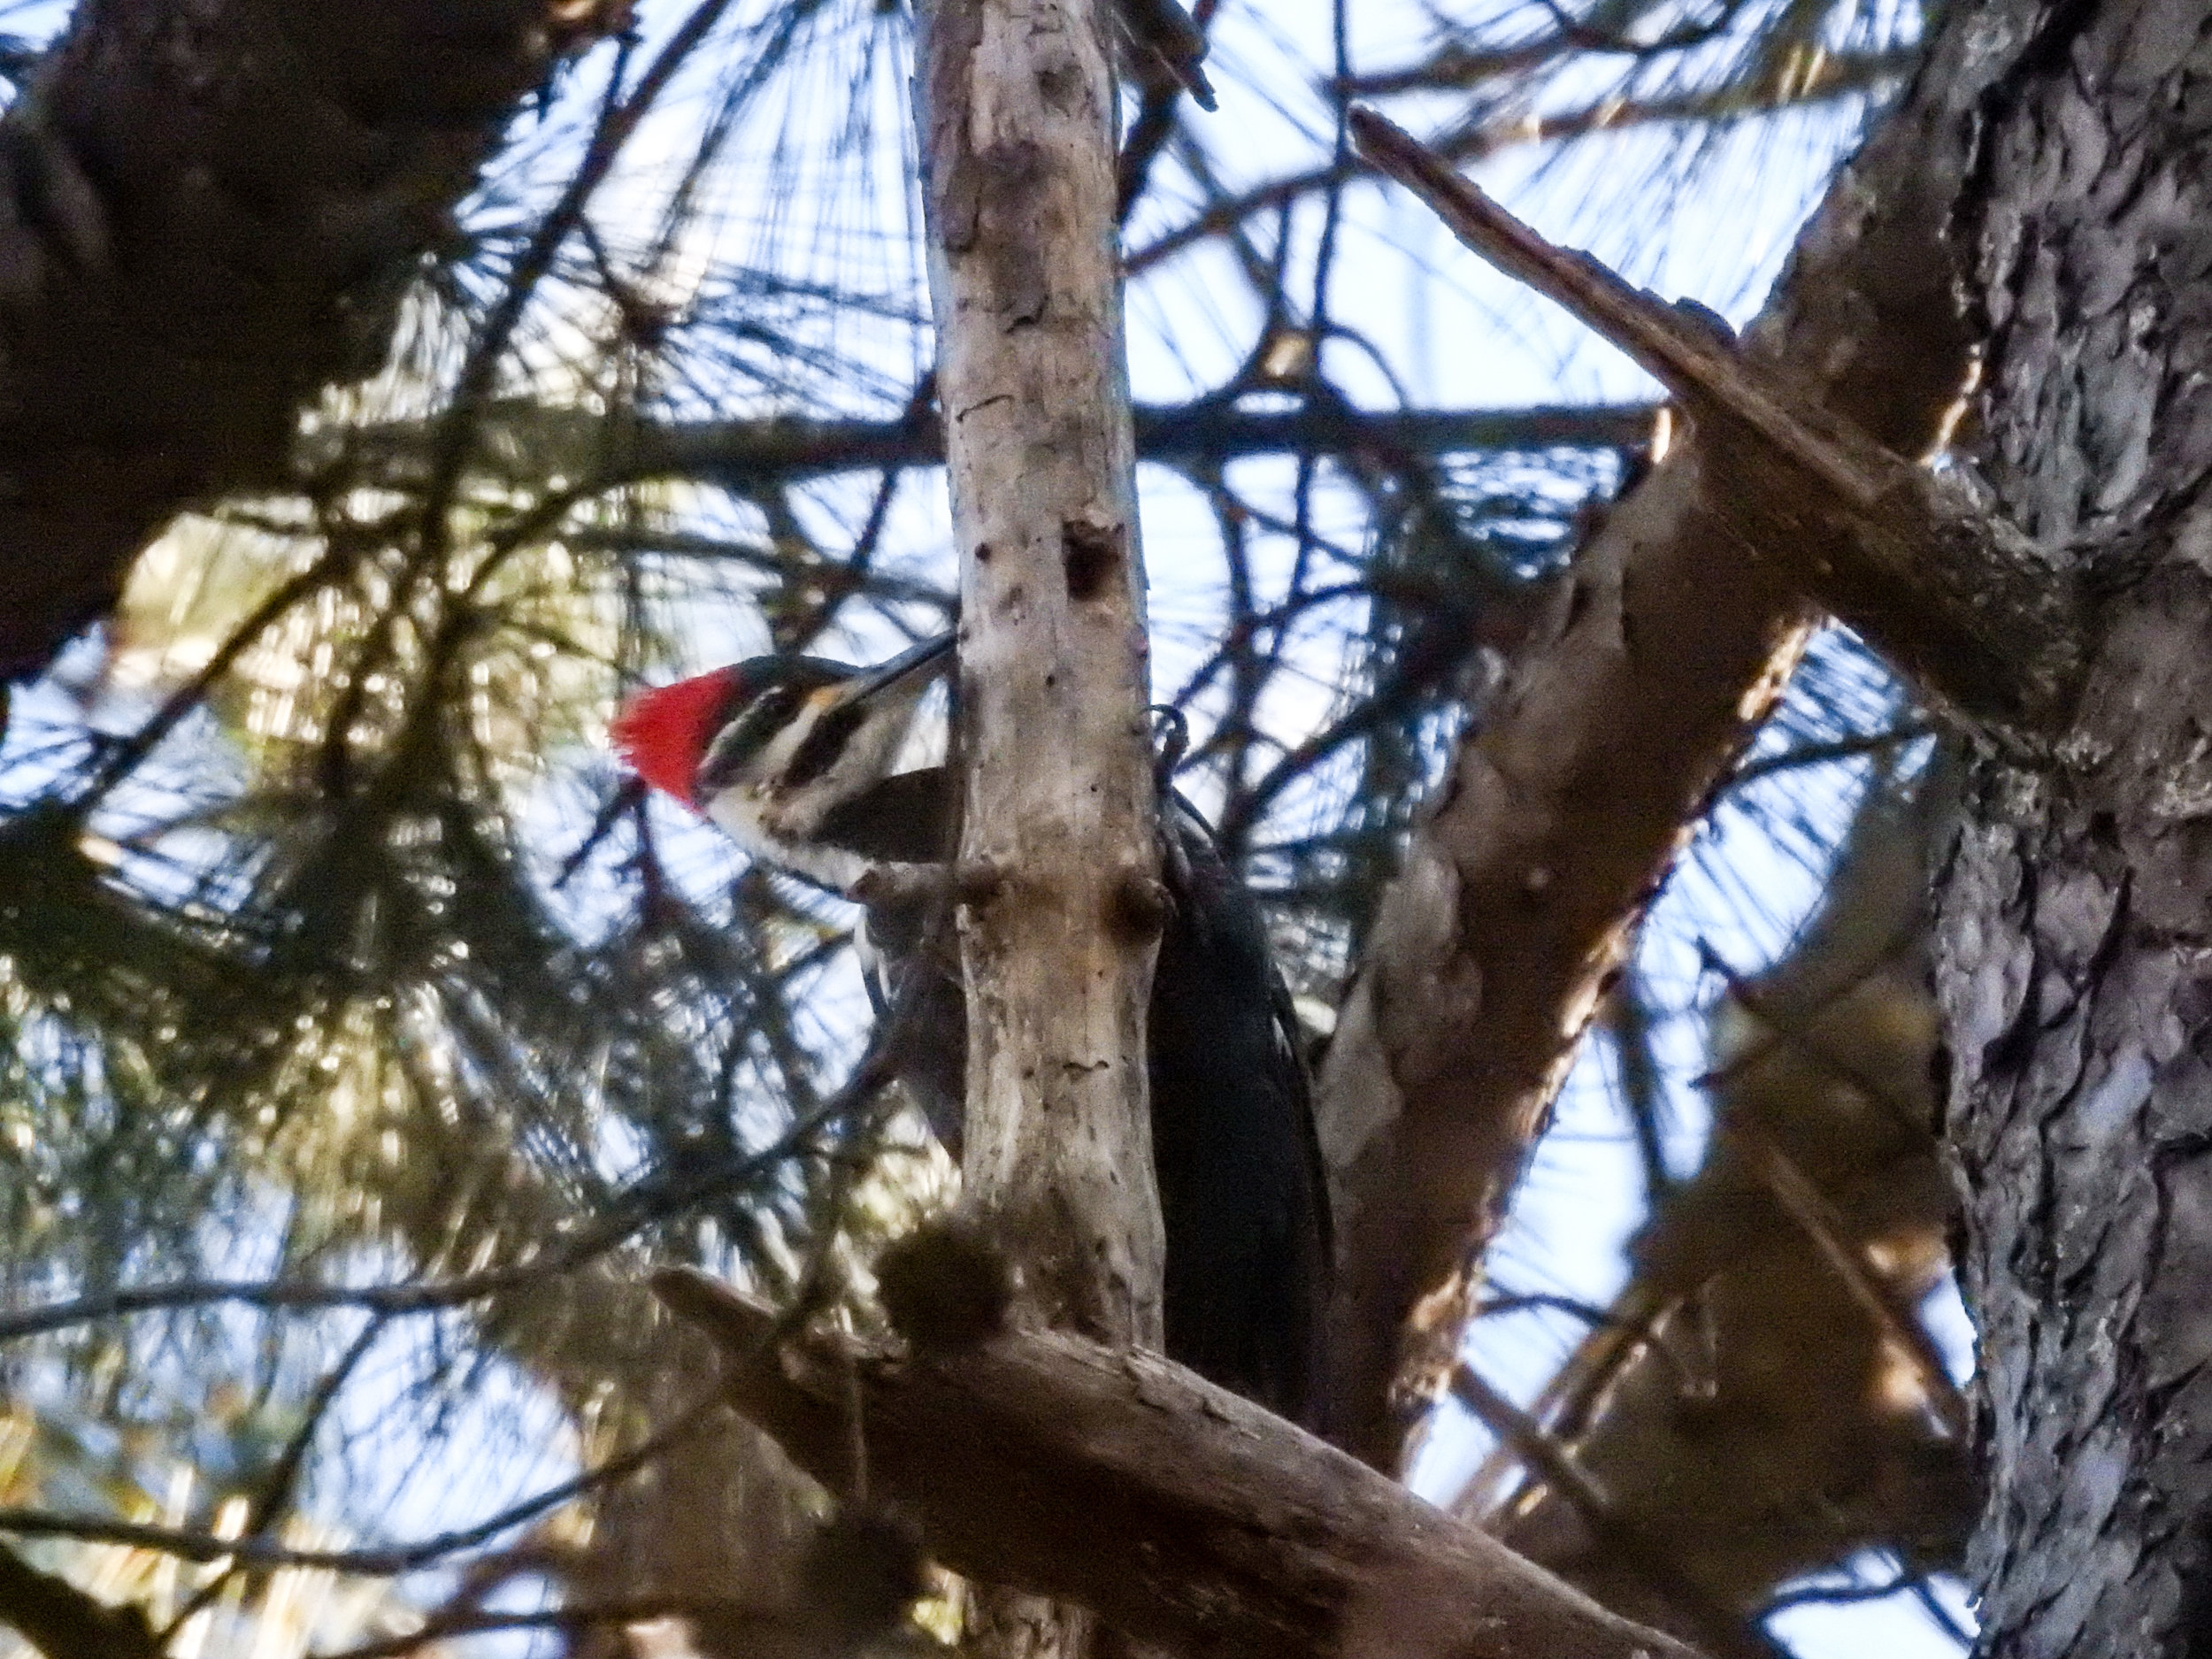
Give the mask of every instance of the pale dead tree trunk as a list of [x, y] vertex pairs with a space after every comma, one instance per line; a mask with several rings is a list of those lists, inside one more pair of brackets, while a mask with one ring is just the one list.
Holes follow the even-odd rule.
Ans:
[[172, 513], [219, 492], [282, 479], [298, 407], [324, 383], [371, 374], [384, 362], [402, 296], [526, 94], [625, 8], [530, 0], [84, 0], [63, 39], [0, 124], [10, 165], [0, 172], [0, 676], [37, 672], [75, 630], [111, 608], [134, 556]]
[[[1164, 1239], [1152, 1166], [1145, 1058], [1147, 993], [1161, 912], [1145, 695], [1142, 595], [1116, 236], [1115, 106], [1105, 19], [1087, 0], [936, 0], [924, 13], [918, 96], [949, 478], [962, 574], [961, 679], [964, 826], [956, 871], [969, 1036], [964, 1193], [1022, 1264], [1031, 1315], [1111, 1344], [1161, 1345]], [[1080, 1650], [1083, 1620], [1011, 1595], [995, 1599], [985, 1614], [1002, 1653]]]
[[[1484, 722], [1470, 731], [1388, 895], [1317, 1082], [1317, 1110], [1331, 1175], [1340, 1260], [1330, 1322], [1329, 1434], [1379, 1468], [1396, 1469], [1420, 1407], [1448, 1378], [1474, 1263], [1497, 1222], [1529, 1145], [1640, 915], [1717, 784], [1770, 708], [1809, 620], [1798, 586], [1709, 500], [1707, 442], [1694, 432], [1578, 551], [1551, 618], [1515, 661]], [[1968, 157], [1969, 112], [2016, 44], [1973, 38], [1955, 19], [1932, 42], [1927, 65], [1900, 107], [1830, 188], [1743, 350], [1902, 457], [1917, 456], [1935, 442], [1967, 373], [1970, 338], [1956, 319], [1941, 228]], [[1820, 553], [1816, 529], [1785, 536], [1807, 558]]]

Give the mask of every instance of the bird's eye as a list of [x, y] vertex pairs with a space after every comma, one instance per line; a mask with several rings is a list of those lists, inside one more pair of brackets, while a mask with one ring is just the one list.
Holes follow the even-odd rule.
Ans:
[[713, 740], [699, 768], [697, 790], [707, 796], [741, 775], [754, 757], [788, 724], [803, 700], [800, 689], [787, 682], [770, 687], [754, 697]]

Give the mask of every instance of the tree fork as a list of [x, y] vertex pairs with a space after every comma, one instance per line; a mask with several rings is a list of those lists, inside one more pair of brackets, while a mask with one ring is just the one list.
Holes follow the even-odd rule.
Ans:
[[[961, 743], [964, 779], [960, 864], [1002, 877], [958, 910], [969, 1022], [964, 1202], [1019, 1256], [1029, 1316], [1112, 1345], [1160, 1346], [1163, 1228], [1154, 1179], [1144, 1060], [1148, 994], [1157, 931], [1126, 898], [1156, 882], [1156, 818], [1148, 739], [1133, 433], [1124, 366], [1110, 21], [1085, 0], [934, 0], [923, 11], [917, 96], [952, 519], [961, 561]], [[1007, 1650], [1079, 1647], [1079, 1623], [1000, 1599], [987, 1612]]]
[[1699, 1659], [1680, 1641], [1624, 1620], [1474, 1528], [1455, 1522], [1354, 1459], [1157, 1355], [1102, 1346], [1064, 1333], [1003, 1332], [954, 1352], [908, 1356], [819, 1332], [782, 1341], [772, 1310], [693, 1269], [672, 1269], [653, 1281], [663, 1300], [718, 1343], [730, 1402], [833, 1491], [850, 1490], [854, 1442], [848, 1404], [856, 1394], [872, 1494], [916, 1511], [933, 1553], [956, 1571], [1081, 1602], [1121, 1630], [1177, 1652], [1240, 1659]]
[[[1473, 1281], [1471, 1266], [1488, 1238], [1586, 1024], [1680, 844], [1780, 692], [1814, 614], [1776, 557], [1742, 560], [1720, 581], [1714, 551], [1747, 534], [1706, 500], [1705, 474], [1729, 460], [1696, 430], [1601, 522], [1567, 571], [1557, 608], [1516, 655], [1485, 719], [1469, 730], [1389, 891], [1317, 1080], [1317, 1108], [1338, 1222], [1340, 1267], [1330, 1320], [1330, 1436], [1379, 1467], [1396, 1468], [1419, 1407], [1448, 1382]], [[1977, 33], [1948, 13], [1913, 88], [1832, 184], [1741, 349], [1748, 362], [1786, 368], [1800, 394], [1845, 418], [1897, 456], [1921, 454], [1936, 442], [1965, 381], [1972, 342], [1957, 309], [1944, 226], [1971, 155], [1978, 101], [2033, 32]], [[1798, 532], [1809, 557], [1824, 550], [1830, 526], [1816, 520]]]

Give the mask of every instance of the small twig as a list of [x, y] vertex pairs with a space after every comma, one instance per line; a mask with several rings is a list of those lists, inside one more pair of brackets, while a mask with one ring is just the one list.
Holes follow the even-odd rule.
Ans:
[[1937, 1598], [1926, 1578], [1923, 1577], [1910, 1586], [1912, 1594], [1926, 1616], [1963, 1651], [1970, 1652], [1977, 1643], [1974, 1632], [1962, 1625]]
[[[1755, 987], [1749, 979], [1726, 962], [1706, 939], [1697, 941], [1701, 964], [1722, 979], [1729, 996], [1763, 1027], [1758, 1035], [1724, 1064], [1694, 1079], [1693, 1086], [1710, 1090], [1736, 1077], [1778, 1047], [1793, 1047], [1845, 1081], [1889, 1113], [1908, 1131], [1931, 1136], [1932, 1125], [1909, 1102], [1897, 1098], [1881, 1081], [1856, 1064], [1853, 1056], [1836, 1052], [1815, 1035], [1808, 1018], [1785, 1008]], [[1892, 943], [1873, 953], [1846, 979], [1829, 991], [1826, 1005], [1831, 1006], [1854, 993], [1886, 965], [1917, 927], [1916, 918]]]
[[1475, 1319], [1525, 1311], [1553, 1311], [1565, 1314], [1594, 1327], [1610, 1327], [1617, 1322], [1605, 1309], [1576, 1297], [1548, 1293], [1504, 1294], [1481, 1301], [1473, 1310]]
[[1810, 1585], [1774, 1595], [1761, 1606], [1762, 1617], [1802, 1605], [1848, 1605], [1884, 1600], [1910, 1592], [1924, 1580], [1921, 1574], [1901, 1571], [1884, 1581], [1871, 1583], [1861, 1581], [1838, 1585]]
[[1726, 787], [1732, 790], [1786, 771], [1884, 752], [1932, 734], [1936, 728], [1929, 723], [1915, 719], [1878, 733], [1863, 733], [1824, 742], [1803, 744], [1743, 764], [1727, 779]]
[[1634, 1135], [1644, 1171], [1647, 1202], [1656, 1205], [1676, 1185], [1666, 1158], [1663, 1126], [1666, 1102], [1662, 1073], [1653, 1045], [1653, 1013], [1646, 1001], [1640, 975], [1634, 971], [1632, 964], [1624, 970], [1606, 1000], [1603, 1020], [1613, 1042], [1624, 1110]]
[[1470, 1365], [1463, 1362], [1453, 1370], [1451, 1394], [1550, 1486], [1579, 1512], [1594, 1533], [1609, 1538], [1624, 1525], [1610, 1496], [1564, 1445], [1549, 1434], [1533, 1417], [1496, 1390]]
[[[291, 1495], [312, 1445], [332, 1406], [386, 1329], [386, 1317], [380, 1315], [369, 1318], [334, 1367], [318, 1383], [309, 1399], [298, 1425], [252, 1496], [240, 1534], [245, 1538], [262, 1539], [271, 1532]], [[237, 1571], [234, 1560], [212, 1573], [186, 1601], [158, 1634], [157, 1646], [165, 1652], [185, 1625], [215, 1600]]]

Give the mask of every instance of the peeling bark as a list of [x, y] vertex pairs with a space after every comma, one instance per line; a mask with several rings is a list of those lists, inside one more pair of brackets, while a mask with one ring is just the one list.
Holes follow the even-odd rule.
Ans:
[[1986, 137], [1960, 211], [1976, 257], [1970, 291], [1990, 330], [1981, 462], [2002, 506], [2048, 546], [2062, 549], [2104, 605], [2086, 688], [2057, 764], [2034, 772], [1993, 757], [1981, 766], [1942, 896], [1938, 981], [1955, 1067], [1950, 1138], [1969, 1198], [1966, 1286], [1981, 1328], [1989, 1502], [1969, 1564], [1981, 1594], [1985, 1652], [2009, 1659], [2201, 1658], [2212, 1636], [2212, 526], [2203, 487], [2212, 458], [2212, 179], [2204, 165], [2212, 60], [2201, 5], [2173, 0], [2085, 0], [2038, 12], [1979, 13], [1984, 37], [2008, 27], [2022, 47], [1985, 104]]
[[1102, 1347], [1062, 1333], [1006, 1333], [956, 1354], [905, 1357], [821, 1333], [777, 1346], [775, 1317], [765, 1309], [695, 1271], [676, 1270], [654, 1281], [665, 1301], [720, 1345], [730, 1401], [834, 1492], [850, 1490], [855, 1439], [848, 1402], [857, 1395], [870, 1492], [916, 1513], [932, 1552], [954, 1570], [1083, 1603], [1121, 1630], [1178, 1653], [1267, 1659], [1697, 1659], [1682, 1643], [1617, 1617], [1479, 1532], [1443, 1517], [1399, 1486], [1271, 1414], [1153, 1354]]
[[189, 503], [280, 470], [300, 404], [326, 382], [363, 377], [382, 365], [405, 285], [450, 230], [449, 215], [501, 141], [506, 119], [565, 49], [589, 38], [560, 34], [589, 9], [535, 0], [225, 1], [188, 6], [173, 0], [88, 0], [0, 127], [0, 672], [35, 673], [78, 628], [111, 608], [134, 556], [166, 518]]
[[[1367, 962], [1348, 1000], [1319, 1080], [1320, 1129], [1332, 1171], [1341, 1259], [1332, 1327], [1331, 1436], [1380, 1468], [1396, 1467], [1407, 1424], [1444, 1381], [1466, 1309], [1467, 1265], [1490, 1233], [1520, 1162], [1632, 929], [1709, 793], [1770, 706], [1801, 642], [1808, 617], [1779, 561], [1731, 558], [1741, 538], [1701, 495], [1708, 459], [1694, 437], [1614, 511], [1578, 556], [1554, 618], [1515, 663], [1486, 723], [1468, 737], [1381, 910]], [[1940, 35], [1913, 93], [1832, 188], [1769, 305], [1744, 339], [1745, 355], [1902, 457], [1921, 453], [1936, 437], [1965, 377], [1970, 339], [1956, 315], [1939, 234], [1967, 161], [1970, 117], [1978, 88], [2003, 66], [2006, 42], [1976, 39], [1955, 22]]]

